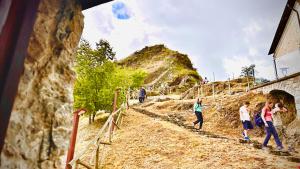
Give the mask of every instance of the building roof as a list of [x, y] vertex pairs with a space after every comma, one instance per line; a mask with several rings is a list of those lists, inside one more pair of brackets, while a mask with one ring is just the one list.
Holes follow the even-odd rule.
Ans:
[[85, 9], [91, 8], [98, 5], [112, 1], [113, 0], [80, 0], [80, 2], [82, 6], [82, 10], [87, 10]]
[[294, 7], [295, 1], [297, 0], [288, 0], [283, 13], [277, 29], [272, 43], [268, 55], [269, 53], [269, 55], [274, 53], [280, 40], [283, 33], [286, 25], [287, 23], [292, 10], [291, 8]]

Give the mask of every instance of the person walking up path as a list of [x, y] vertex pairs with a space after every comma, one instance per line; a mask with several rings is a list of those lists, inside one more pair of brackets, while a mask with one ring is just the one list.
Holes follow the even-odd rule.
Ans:
[[141, 87], [139, 94], [139, 102], [142, 103], [144, 102], [146, 95], [146, 91], [144, 87]]
[[278, 151], [283, 149], [282, 143], [279, 138], [278, 134], [273, 124], [272, 115], [272, 108], [274, 104], [271, 102], [267, 101], [263, 109], [262, 110], [262, 115], [261, 113], [262, 121], [263, 119], [265, 125], [266, 135], [265, 139], [263, 143], [263, 147], [261, 148], [265, 149], [266, 148], [269, 141], [272, 135], [273, 135], [274, 138], [277, 146]]
[[249, 108], [248, 108], [250, 104], [247, 100], [242, 107], [240, 107], [239, 111], [240, 115], [240, 119], [243, 125], [244, 130], [243, 130], [242, 134], [244, 138], [244, 139], [249, 141], [250, 139], [248, 135], [248, 131], [254, 128], [253, 127], [253, 126], [251, 122], [249, 112]]
[[199, 130], [202, 129], [203, 120], [202, 111], [203, 107], [202, 106], [202, 100], [198, 98], [197, 99], [193, 107], [194, 112], [197, 118], [197, 120], [193, 122], [194, 126], [195, 127], [199, 122]]

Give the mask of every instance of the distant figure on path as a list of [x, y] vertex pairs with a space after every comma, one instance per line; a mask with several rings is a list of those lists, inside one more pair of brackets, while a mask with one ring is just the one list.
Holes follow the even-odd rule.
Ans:
[[207, 84], [209, 82], [206, 76], [203, 81], [203, 84]]
[[240, 119], [243, 125], [244, 130], [243, 130], [242, 134], [245, 140], [250, 140], [250, 138], [248, 136], [248, 130], [254, 129], [253, 128], [253, 126], [251, 122], [249, 112], [249, 108], [248, 108], [250, 104], [247, 100], [242, 107], [240, 107], [239, 111], [240, 115]]
[[144, 102], [146, 95], [146, 91], [144, 87], [141, 87], [139, 94], [139, 102], [142, 103]]
[[194, 102], [193, 110], [197, 118], [197, 120], [193, 122], [194, 128], [199, 122], [199, 129], [202, 129], [203, 120], [202, 111], [203, 106], [202, 105], [202, 100], [198, 98], [197, 99], [195, 103]]
[[268, 143], [271, 137], [271, 135], [273, 135], [276, 143], [277, 147], [278, 150], [282, 150], [283, 148], [282, 144], [280, 140], [277, 132], [273, 124], [272, 115], [272, 108], [274, 104], [272, 102], [268, 101], [267, 101], [264, 108], [263, 107], [261, 116], [264, 122], [265, 126], [266, 133], [266, 137], [263, 144], [263, 149], [266, 149]]

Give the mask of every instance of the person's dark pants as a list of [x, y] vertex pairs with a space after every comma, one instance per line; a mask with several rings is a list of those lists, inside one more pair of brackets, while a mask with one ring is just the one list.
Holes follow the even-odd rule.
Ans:
[[271, 137], [272, 134], [278, 147], [282, 147], [282, 144], [280, 140], [276, 130], [272, 122], [271, 121], [267, 121], [268, 127], [265, 127], [266, 132], [267, 134], [263, 144], [263, 146], [267, 146], [268, 143]]
[[143, 97], [139, 97], [139, 102], [142, 103], [143, 103], [145, 98]]
[[196, 111], [195, 114], [197, 118], [198, 119], [194, 122], [193, 122], [195, 126], [197, 123], [199, 123], [199, 129], [201, 129], [202, 128], [203, 120], [202, 112], [200, 112]]

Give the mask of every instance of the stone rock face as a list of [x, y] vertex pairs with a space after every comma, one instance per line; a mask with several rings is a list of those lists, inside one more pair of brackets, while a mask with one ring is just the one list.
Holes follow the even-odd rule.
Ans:
[[38, 15], [30, 41], [28, 51], [28, 55], [26, 59], [24, 73], [19, 84], [18, 93], [16, 97], [10, 122], [5, 141], [4, 149], [1, 154], [0, 168], [63, 168], [65, 157], [67, 151], [71, 130], [71, 125], [73, 94], [72, 86], [75, 74], [72, 68], [74, 53], [78, 44], [83, 28], [83, 16], [81, 12], [81, 7], [76, 0], [42, 0], [38, 11]]

